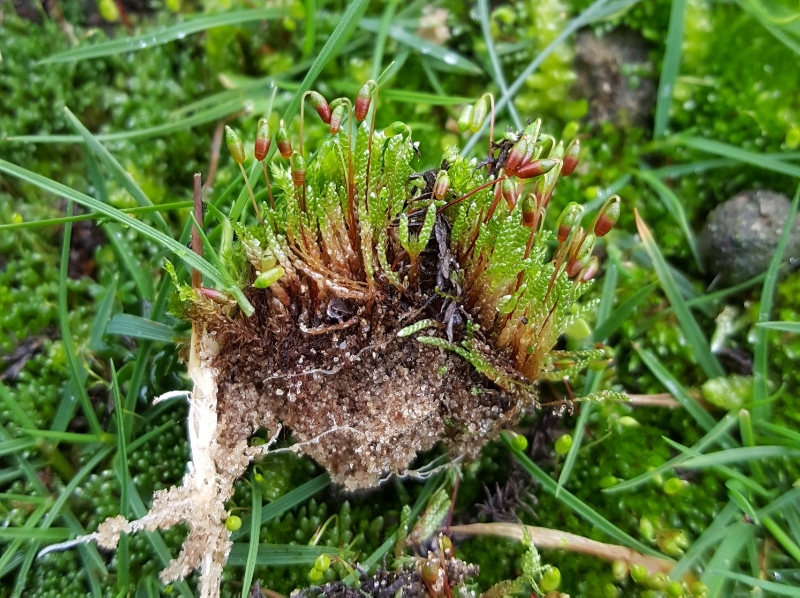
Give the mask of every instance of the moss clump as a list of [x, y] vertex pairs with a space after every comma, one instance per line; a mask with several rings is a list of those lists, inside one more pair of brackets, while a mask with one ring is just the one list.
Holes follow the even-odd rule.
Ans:
[[[464, 158], [451, 148], [437, 169], [413, 175], [416, 149], [409, 126], [397, 121], [381, 132], [364, 121], [353, 139], [338, 131], [349, 101], [341, 98], [329, 106], [318, 93], [310, 98], [334, 134], [323, 142], [307, 169], [302, 151], [294, 151], [283, 126], [276, 137], [283, 157], [291, 157], [291, 168], [272, 163], [271, 205], [255, 206], [260, 224], [236, 227], [239, 244], [224, 240], [220, 253], [228, 258], [232, 277], [243, 282], [250, 318], [214, 290], [182, 288], [187, 314], [216, 346], [208, 361], [218, 373], [219, 417], [235, 442], [263, 427], [273, 430], [280, 423], [290, 427], [304, 449], [349, 488], [375, 485], [383, 474], [404, 472], [416, 454], [443, 439], [457, 454], [475, 455], [482, 444], [536, 404], [535, 381], [548, 377], [565, 378], [579, 371], [598, 351], [592, 350], [571, 354], [552, 351], [563, 329], [586, 310], [573, 307], [597, 270], [591, 255], [595, 242], [619, 216], [619, 198], [612, 198], [587, 230], [579, 226], [583, 209], [575, 203], [566, 208], [560, 220], [555, 256], [548, 247], [555, 236], [543, 226], [547, 206], [561, 173], [572, 172], [580, 151], [576, 142], [567, 147], [542, 132], [539, 121], [493, 145], [485, 166]], [[374, 85], [368, 83], [355, 99], [356, 120], [363, 120]], [[467, 120], [474, 130], [485, 118], [489, 102], [481, 98]], [[234, 132], [228, 132], [235, 161], [244, 162], [244, 151]]]

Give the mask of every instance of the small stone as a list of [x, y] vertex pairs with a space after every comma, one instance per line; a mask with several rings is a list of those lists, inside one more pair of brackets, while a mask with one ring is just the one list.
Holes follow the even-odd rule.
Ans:
[[[716, 279], [723, 286], [731, 286], [745, 281], [767, 270], [786, 222], [790, 209], [790, 201], [786, 196], [767, 190], [743, 191], [716, 207], [710, 214], [699, 240], [699, 248], [708, 276]], [[784, 256], [784, 260], [800, 258], [800, 221], [796, 220]]]

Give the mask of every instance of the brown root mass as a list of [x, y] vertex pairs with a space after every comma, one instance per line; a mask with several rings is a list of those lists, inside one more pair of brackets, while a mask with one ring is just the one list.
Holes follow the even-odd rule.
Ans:
[[220, 427], [228, 437], [220, 442], [231, 446], [262, 427], [274, 431], [279, 423], [289, 427], [303, 450], [327, 469], [334, 480], [352, 489], [377, 485], [384, 475], [406, 473], [416, 454], [443, 440], [456, 455], [474, 456], [485, 442], [516, 421], [523, 409], [535, 403], [531, 391], [502, 392], [457, 354], [417, 342], [414, 338], [396, 336], [401, 328], [419, 319], [427, 300], [411, 301], [395, 292], [377, 293], [372, 303], [358, 306], [337, 304], [350, 314], [335, 318], [306, 315], [326, 310], [309, 309], [310, 298], [296, 299], [294, 309], [286, 310], [267, 291], [250, 290], [248, 297], [257, 310], [253, 317], [221, 318], [207, 324], [208, 333], [215, 336], [221, 348], [212, 365], [218, 373]]

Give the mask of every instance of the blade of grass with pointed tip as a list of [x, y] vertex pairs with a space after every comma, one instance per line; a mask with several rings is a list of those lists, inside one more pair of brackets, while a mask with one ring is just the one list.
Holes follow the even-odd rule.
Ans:
[[[771, 315], [782, 258], [792, 233], [794, 220], [797, 213], [800, 200], [800, 185], [798, 185], [785, 224], [769, 266], [762, 290], [758, 318], [759, 323], [768, 322]], [[756, 327], [754, 348], [753, 365], [754, 384], [753, 393], [753, 399], [756, 404], [752, 410], [753, 421], [765, 420], [769, 418], [771, 408], [769, 404], [758, 404], [769, 397], [768, 382], [768, 348], [767, 329], [762, 327]]]
[[[492, 67], [495, 82], [503, 95], [508, 94], [508, 86], [502, 69], [502, 65], [498, 57], [491, 31], [490, 23], [490, 19], [487, 0], [478, 0], [478, 7], [479, 19], [483, 36]], [[515, 126], [518, 130], [522, 130], [524, 126], [514, 103], [509, 101], [508, 108]]]
[[681, 135], [676, 135], [670, 138], [669, 142], [690, 147], [702, 151], [749, 164], [800, 179], [800, 167], [776, 158], [774, 154], [770, 155], [753, 152], [720, 142], [696, 137]]
[[[67, 223], [64, 228], [62, 250], [59, 277], [58, 300], [58, 316], [62, 342], [70, 376], [74, 386], [78, 389], [78, 397], [90, 428], [94, 434], [99, 435], [103, 433], [102, 427], [84, 385], [84, 381], [86, 377], [86, 371], [78, 357], [69, 322], [67, 296], [67, 285], [71, 240], [72, 223]], [[68, 201], [67, 210], [67, 217], [72, 216], [72, 201]]]
[[176, 338], [182, 335], [168, 325], [145, 318], [129, 314], [116, 314], [108, 325], [106, 332], [109, 334], [114, 334], [155, 341], [173, 343]]
[[[387, 30], [388, 35], [399, 43], [419, 52], [425, 56], [433, 58], [442, 63], [443, 67], [456, 72], [471, 75], [480, 75], [484, 72], [475, 64], [456, 52], [447, 48], [429, 41], [409, 32], [399, 25], [391, 23]], [[359, 24], [361, 28], [374, 33], [379, 33], [381, 24], [379, 20], [370, 18], [363, 18]]]
[[90, 45], [86, 44], [52, 55], [42, 60], [37, 64], [50, 64], [110, 56], [137, 51], [178, 40], [193, 34], [222, 26], [239, 25], [250, 22], [281, 18], [284, 10], [276, 8], [266, 8], [224, 12], [190, 18], [181, 23], [154, 30], [135, 36], [121, 38]]
[[666, 295], [675, 312], [688, 344], [692, 348], [698, 363], [709, 378], [713, 379], [724, 375], [724, 371], [711, 350], [707, 339], [686, 305], [666, 262], [648, 227], [639, 215], [638, 210], [634, 210], [637, 228], [645, 250], [650, 258]]
[[[633, 478], [614, 485], [601, 491], [604, 493], [611, 494], [629, 490], [636, 488], [658, 475], [671, 470], [690, 457], [688, 454], [680, 454], [656, 467]], [[692, 450], [699, 453], [718, 442], [721, 436], [727, 434], [737, 423], [737, 419], [730, 414], [726, 414], [717, 424], [692, 446]]]
[[654, 130], [653, 135], [654, 139], [662, 137], [667, 129], [675, 83], [679, 74], [681, 58], [682, 45], [684, 34], [684, 27], [686, 0], [672, 0], [668, 28], [665, 43], [665, 50], [659, 82], [654, 122]]
[[[573, 441], [567, 454], [559, 476], [555, 495], [557, 499], [562, 489], [568, 482], [582, 444], [589, 418], [595, 407], [594, 403], [581, 404], [579, 417], [572, 435]], [[612, 263], [608, 267], [605, 274], [598, 313], [598, 318], [607, 318], [613, 304], [619, 273], [616, 265]], [[584, 395], [596, 392], [599, 388], [603, 376], [596, 372], [589, 372], [584, 390]]]
[[[676, 399], [698, 424], [702, 428], [707, 432], [711, 431], [717, 423], [713, 417], [692, 398], [680, 382], [670, 374], [653, 353], [634, 344], [634, 348], [644, 363], [653, 374]], [[727, 433], [720, 436], [720, 442], [723, 447], [731, 448], [739, 444]]]
[[689, 222], [681, 201], [673, 191], [662, 181], [654, 176], [649, 171], [635, 171], [635, 175], [647, 183], [661, 200], [664, 206], [676, 222], [681, 230], [688, 244], [697, 266], [700, 271], [705, 271], [701, 260], [696, 238]]
[[248, 598], [255, 568], [258, 560], [259, 548], [259, 539], [261, 527], [262, 494], [260, 486], [253, 477], [251, 481], [252, 503], [250, 536], [248, 550], [243, 579], [242, 598]]
[[[668, 558], [637, 540], [620, 529], [582, 501], [566, 490], [562, 488], [559, 498], [562, 504], [599, 530], [626, 546], [645, 554], [662, 558]], [[518, 451], [511, 452], [519, 464], [549, 493], [554, 494], [558, 487], [557, 482], [535, 464], [524, 454]], [[503, 441], [511, 448], [508, 439], [503, 435]]]

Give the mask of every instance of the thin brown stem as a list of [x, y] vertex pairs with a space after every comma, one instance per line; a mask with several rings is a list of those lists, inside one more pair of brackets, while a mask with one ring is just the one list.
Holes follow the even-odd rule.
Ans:
[[[194, 204], [193, 208], [194, 212], [194, 216], [199, 226], [203, 226], [204, 216], [203, 212], [201, 174], [196, 172], [194, 175]], [[198, 256], [203, 257], [203, 248], [201, 239], [197, 227], [192, 227], [191, 234], [191, 248]], [[202, 286], [202, 274], [198, 269], [192, 269], [192, 288], [198, 288]]]
[[266, 225], [263, 220], [257, 205], [252, 188], [247, 175], [242, 164], [239, 164], [239, 167], [245, 181], [251, 200], [255, 213], [260, 223], [264, 226]]
[[265, 181], [269, 196], [270, 208], [274, 211], [274, 201], [273, 194], [271, 189], [271, 185], [265, 161], [262, 160], [261, 162]]
[[547, 548], [585, 554], [597, 557], [607, 561], [621, 560], [630, 565], [635, 564], [645, 565], [649, 572], [658, 572], [669, 573], [675, 565], [674, 561], [664, 558], [645, 555], [626, 547], [603, 543], [570, 533], [552, 529], [508, 523], [477, 523], [465, 525], [453, 526], [449, 528], [450, 533], [470, 535], [490, 535], [504, 537], [523, 541], [525, 527], [533, 544], [540, 548]]

